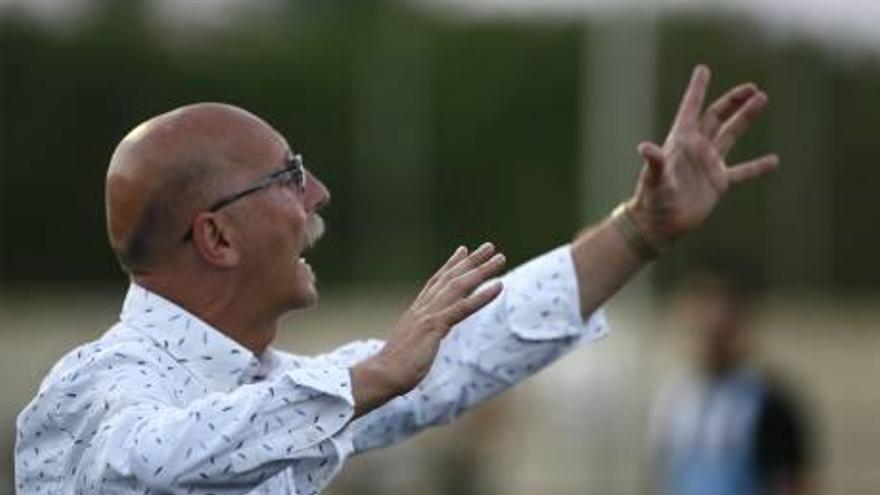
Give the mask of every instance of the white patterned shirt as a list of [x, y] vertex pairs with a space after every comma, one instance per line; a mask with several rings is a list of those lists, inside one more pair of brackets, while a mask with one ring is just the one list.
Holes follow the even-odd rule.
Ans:
[[295, 356], [270, 347], [259, 357], [184, 309], [133, 283], [127, 294], [119, 322], [97, 341], [78, 347], [60, 360], [41, 384], [38, 395], [18, 417], [15, 462], [18, 494], [232, 494], [259, 493], [315, 494], [324, 489], [350, 455], [397, 442], [429, 426], [442, 424], [539, 370], [576, 345], [607, 334], [607, 326], [601, 309], [585, 321], [580, 317], [578, 287], [569, 247], [564, 245], [504, 275], [504, 290], [496, 300], [452, 329], [443, 342], [431, 371], [416, 388], [355, 420], [349, 368], [379, 351], [384, 343], [376, 340], [353, 342], [327, 354], [314, 357]]

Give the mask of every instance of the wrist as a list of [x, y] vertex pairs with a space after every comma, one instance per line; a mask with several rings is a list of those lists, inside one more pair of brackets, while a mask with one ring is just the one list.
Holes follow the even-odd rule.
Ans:
[[395, 397], [405, 392], [406, 388], [399, 376], [389, 364], [378, 354], [359, 363], [350, 369], [352, 380], [352, 389], [355, 402], [355, 417], [360, 416], [380, 406]]
[[649, 233], [648, 222], [642, 208], [640, 208], [637, 202], [632, 199], [621, 203], [613, 210], [610, 216], [610, 221], [632, 251], [641, 259], [646, 262], [651, 261], [659, 256], [663, 251], [666, 244]]

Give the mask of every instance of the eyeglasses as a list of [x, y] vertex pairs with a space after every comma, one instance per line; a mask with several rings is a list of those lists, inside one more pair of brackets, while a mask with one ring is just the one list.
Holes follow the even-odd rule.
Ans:
[[[215, 212], [224, 207], [242, 198], [277, 184], [293, 186], [302, 194], [305, 190], [306, 174], [301, 154], [296, 154], [287, 160], [286, 166], [282, 169], [278, 170], [263, 178], [258, 180], [250, 186], [238, 192], [219, 199], [212, 204], [207, 210], [209, 212]], [[193, 230], [191, 226], [183, 238], [183, 242], [187, 242], [191, 240], [193, 235]]]

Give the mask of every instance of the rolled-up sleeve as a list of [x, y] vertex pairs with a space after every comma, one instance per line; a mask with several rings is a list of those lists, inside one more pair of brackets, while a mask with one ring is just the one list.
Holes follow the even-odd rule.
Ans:
[[353, 422], [353, 445], [356, 453], [394, 443], [426, 427], [447, 422], [460, 414], [540, 370], [580, 344], [605, 336], [609, 330], [602, 308], [585, 319], [580, 315], [579, 288], [569, 246], [562, 246], [519, 267], [502, 277], [504, 288], [499, 297], [483, 309], [454, 327], [443, 343], [431, 371], [415, 389]]

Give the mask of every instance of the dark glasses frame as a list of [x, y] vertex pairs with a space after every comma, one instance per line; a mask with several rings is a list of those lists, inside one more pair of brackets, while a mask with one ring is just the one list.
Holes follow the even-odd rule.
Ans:
[[[240, 191], [221, 198], [216, 201], [209, 206], [206, 211], [213, 213], [230, 204], [238, 200], [255, 193], [277, 184], [294, 185], [301, 193], [305, 191], [306, 174], [301, 154], [296, 154], [287, 160], [286, 166], [282, 169], [276, 171], [263, 178], [259, 179], [251, 185]], [[191, 241], [193, 234], [193, 229], [191, 225], [181, 241], [186, 242]]]

